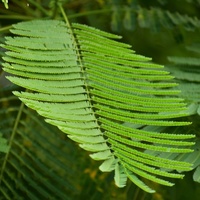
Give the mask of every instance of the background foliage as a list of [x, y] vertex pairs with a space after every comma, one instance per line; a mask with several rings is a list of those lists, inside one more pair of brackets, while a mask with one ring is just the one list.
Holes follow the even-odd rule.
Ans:
[[[157, 193], [151, 195], [145, 193], [130, 183], [123, 189], [116, 188], [113, 182], [113, 174], [107, 174], [99, 172], [98, 167], [99, 164], [90, 159], [87, 152], [81, 151], [77, 145], [70, 141], [56, 128], [46, 124], [36, 113], [24, 107], [23, 111], [20, 115], [20, 123], [16, 125], [15, 120], [18, 114], [19, 107], [23, 105], [10, 93], [14, 86], [5, 79], [5, 72], [1, 71], [0, 82], [1, 91], [0, 96], [1, 109], [0, 114], [0, 130], [2, 135], [9, 141], [8, 143], [11, 150], [9, 154], [2, 154], [1, 159], [2, 166], [6, 163], [1, 174], [0, 199], [51, 199], [135, 199], [153, 199], [157, 200], [166, 199], [198, 199], [200, 194], [199, 184], [200, 180], [199, 171], [199, 156], [200, 99], [199, 85], [200, 79], [200, 58], [199, 60], [200, 46], [199, 30], [200, 24], [200, 14], [198, 11], [200, 7], [200, 1], [196, 0], [155, 0], [151, 1], [139, 0], [112, 0], [108, 1], [100, 0], [63, 0], [63, 5], [71, 21], [87, 24], [109, 32], [113, 32], [122, 35], [124, 42], [132, 44], [137, 53], [152, 57], [155, 62], [165, 64], [170, 72], [175, 75], [176, 81], [180, 83], [179, 87], [182, 91], [181, 95], [186, 99], [191, 115], [186, 120], [192, 121], [193, 125], [189, 127], [179, 128], [179, 132], [196, 134], [197, 140], [194, 153], [190, 157], [184, 158], [195, 164], [196, 170], [187, 173], [183, 180], [175, 180], [176, 184], [173, 188], [168, 188], [157, 185], [153, 185], [157, 189]], [[12, 24], [21, 21], [40, 18], [60, 18], [60, 14], [54, 4], [58, 1], [42, 0], [24, 0], [20, 1], [16, 0], [9, 0], [9, 9], [5, 9], [3, 2], [0, 5], [0, 41], [3, 41], [3, 37], [9, 34], [8, 30]], [[11, 134], [14, 126], [17, 126], [17, 131], [12, 139]], [[178, 131], [170, 128], [170, 132]], [[183, 159], [180, 154], [176, 158]], [[4, 152], [8, 151], [5, 144]], [[144, 127], [151, 130], [154, 127]], [[29, 166], [34, 165], [34, 171]], [[3, 48], [0, 53], [3, 54]]]

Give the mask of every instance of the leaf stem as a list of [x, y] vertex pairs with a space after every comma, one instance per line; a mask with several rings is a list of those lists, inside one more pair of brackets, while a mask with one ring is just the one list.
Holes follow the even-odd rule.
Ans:
[[12, 26], [10, 25], [11, 26], [7, 26], [0, 28], [0, 32], [8, 32], [10, 28], [11, 30]]
[[11, 135], [8, 146], [9, 150], [5, 156], [2, 166], [0, 176], [0, 185], [1, 183], [4, 171], [5, 170], [8, 158], [12, 144], [17, 131], [17, 126], [18, 128], [19, 123], [24, 107], [24, 103], [21, 103], [18, 114], [17, 115], [13, 129]]
[[30, 16], [16, 15], [0, 15], [0, 19], [7, 19], [22, 20], [29, 20], [36, 19], [34, 17]]
[[64, 19], [68, 27], [71, 27], [68, 19], [62, 6], [60, 5], [62, 4], [58, 4], [58, 5], [60, 9]]
[[[81, 71], [84, 75], [84, 68], [83, 63], [81, 57], [80, 50], [78, 46], [77, 41], [73, 32], [73, 30], [68, 19], [68, 17], [67, 17], [65, 12], [61, 4], [58, 4], [59, 7], [65, 21], [67, 26], [68, 27], [70, 32], [71, 32], [72, 38], [74, 40], [74, 44], [75, 50], [77, 54], [77, 60], [80, 65]], [[88, 99], [88, 100], [90, 103], [91, 104], [89, 92], [89, 88], [86, 80], [85, 79], [84, 77], [84, 85], [86, 86], [85, 88]], [[92, 109], [92, 104], [91, 107]], [[100, 130], [100, 127], [99, 128]]]

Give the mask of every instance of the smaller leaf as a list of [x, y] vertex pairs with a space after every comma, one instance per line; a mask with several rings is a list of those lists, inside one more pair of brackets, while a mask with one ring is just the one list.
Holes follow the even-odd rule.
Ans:
[[132, 172], [127, 169], [125, 169], [126, 171], [126, 173], [129, 179], [136, 185], [141, 188], [145, 191], [149, 193], [153, 193], [156, 191], [147, 186], [144, 182], [137, 178], [137, 176], [135, 176]]
[[88, 144], [84, 143], [86, 144], [80, 144], [79, 146], [84, 149], [88, 151], [95, 152], [104, 151], [109, 149], [109, 148], [106, 143], [94, 144]]
[[200, 166], [198, 166], [193, 175], [193, 180], [199, 183], [200, 183]]
[[90, 157], [95, 160], [104, 160], [109, 159], [112, 155], [110, 150], [105, 150], [107, 151], [103, 151], [96, 153], [90, 154]]
[[106, 160], [100, 165], [99, 169], [103, 172], [109, 172], [115, 169], [115, 166], [117, 161], [114, 157], [113, 155], [111, 158]]
[[89, 143], [94, 144], [101, 143], [105, 142], [104, 138], [101, 136], [94, 136], [96, 137], [92, 136], [82, 136], [68, 135], [69, 138], [77, 142], [82, 143]]
[[127, 175], [124, 173], [124, 169], [122, 165], [116, 164], [115, 169], [115, 174], [114, 178], [115, 182], [116, 185], [121, 188], [122, 187], [126, 186], [127, 179]]

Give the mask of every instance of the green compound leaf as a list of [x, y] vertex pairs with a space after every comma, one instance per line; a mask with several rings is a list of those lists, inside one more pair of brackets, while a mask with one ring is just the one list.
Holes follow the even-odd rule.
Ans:
[[176, 96], [180, 92], [173, 88], [177, 85], [169, 81], [173, 78], [169, 73], [163, 70], [163, 66], [152, 63], [150, 58], [135, 54], [128, 45], [115, 40], [121, 37], [79, 24], [73, 24], [71, 28], [61, 21], [51, 20], [37, 20], [15, 24], [11, 30], [15, 37], [7, 37], [3, 47], [7, 49], [4, 66], [4, 70], [14, 75], [7, 78], [17, 85], [24, 87], [26, 91], [14, 92], [27, 106], [35, 110], [44, 117], [47, 122], [56, 126], [64, 132], [73, 140], [79, 143], [83, 149], [93, 152], [90, 156], [96, 160], [103, 160], [99, 170], [106, 171], [115, 171], [115, 181], [117, 186], [124, 187], [128, 178], [139, 187], [148, 192], [156, 192], [140, 180], [140, 176], [164, 185], [174, 185], [161, 177], [181, 178], [184, 176], [159, 169], [161, 168], [172, 170], [190, 170], [192, 166], [188, 163], [159, 157], [145, 153], [145, 149], [157, 152], [180, 153], [187, 153], [193, 151], [188, 147], [195, 143], [188, 141], [183, 141], [194, 137], [194, 135], [162, 133], [154, 131], [147, 131], [132, 127], [125, 126], [125, 122], [136, 125], [173, 126], [182, 126], [189, 125], [189, 122], [178, 121], [174, 118], [186, 116], [186, 106], [182, 99]]

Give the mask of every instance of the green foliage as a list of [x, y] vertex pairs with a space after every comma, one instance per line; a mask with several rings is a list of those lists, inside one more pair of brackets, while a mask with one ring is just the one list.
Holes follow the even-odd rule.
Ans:
[[[188, 101], [189, 104], [194, 103], [198, 105], [199, 105], [200, 101], [200, 93], [199, 89], [200, 85], [200, 66], [199, 59], [200, 51], [200, 47], [199, 43], [196, 43], [192, 45], [187, 47], [186, 47], [188, 51], [194, 52], [196, 54], [191, 57], [186, 56], [184, 57], [181, 56], [177, 57], [169, 57], [169, 61], [170, 61], [177, 65], [175, 65], [172, 67], [170, 67], [170, 71], [174, 74], [177, 80], [178, 83], [179, 81], [179, 86], [178, 86], [181, 90], [182, 91], [181, 96]], [[200, 114], [199, 111], [199, 106], [197, 106], [196, 111], [197, 114]]]
[[[112, 174], [100, 173], [98, 169], [98, 163], [92, 161], [85, 152], [72, 142], [66, 138], [64, 134], [55, 127], [45, 122], [43, 118], [36, 113], [24, 106], [23, 108], [21, 116], [18, 120], [17, 128], [15, 129], [16, 133], [13, 132], [14, 126], [17, 122], [17, 116], [20, 109], [21, 103], [11, 92], [14, 88], [10, 87], [0, 93], [1, 110], [0, 121], [0, 125], [2, 134], [6, 140], [10, 141], [10, 151], [1, 154], [1, 176], [0, 199], [4, 200], [7, 199], [42, 199], [74, 199], [78, 200], [87, 199], [93, 199], [97, 200], [106, 199], [110, 199], [116, 197], [123, 199], [128, 195], [125, 193], [131, 189], [121, 190], [122, 189], [117, 190], [111, 178]], [[14, 135], [12, 141], [10, 140], [12, 131]], [[111, 189], [105, 193], [104, 191], [109, 187]], [[3, 170], [2, 169], [3, 162], [5, 166]], [[132, 186], [129, 182], [128, 187]]]
[[18, 36], [12, 37], [7, 37], [3, 47], [7, 49], [4, 66], [4, 70], [18, 77], [8, 77], [14, 83], [24, 87], [28, 90], [24, 92], [14, 92], [27, 106], [33, 109], [46, 118], [46, 121], [56, 126], [67, 134], [69, 138], [79, 143], [82, 148], [94, 152], [91, 157], [96, 160], [105, 160], [100, 167], [101, 171], [110, 171], [115, 170], [115, 182], [120, 187], [125, 186], [127, 177], [133, 182], [147, 192], [155, 192], [142, 181], [138, 179], [137, 175], [167, 186], [172, 186], [173, 184], [157, 177], [156, 175], [182, 179], [182, 175], [171, 173], [154, 168], [161, 167], [173, 170], [190, 170], [189, 163], [160, 158], [147, 154], [141, 151], [147, 149], [162, 152], [183, 153], [192, 151], [187, 147], [194, 143], [180, 141], [186, 139], [193, 138], [195, 135], [185, 135], [151, 132], [125, 126], [122, 123], [127, 122], [140, 125], [171, 126], [181, 126], [188, 125], [188, 122], [169, 120], [173, 118], [182, 117], [188, 115], [184, 112], [185, 106], [182, 99], [176, 97], [179, 91], [172, 89], [176, 84], [168, 82], [172, 78], [167, 72], [162, 70], [163, 66], [151, 63], [148, 58], [136, 54], [131, 50], [129, 45], [112, 40], [121, 38], [119, 36], [108, 33], [81, 24], [65, 25], [62, 21], [51, 20], [17, 23], [10, 31]]
[[[0, 162], [1, 178], [0, 199], [68, 199], [123, 200], [127, 199], [142, 200], [181, 200], [188, 199], [199, 200], [200, 165], [199, 160], [199, 116], [200, 112], [199, 99], [199, 16], [200, 0], [173, 1], [167, 0], [144, 1], [140, 0], [96, 0], [17, 0], [9, 1], [9, 10], [5, 8], [8, 2], [2, 0], [0, 12], [0, 41], [6, 45], [0, 48], [0, 64], [5, 51], [7, 51], [5, 69], [15, 74], [11, 79], [26, 89], [11, 85], [5, 77], [10, 72], [5, 72], [0, 68], [0, 99], [0, 149], [5, 150], [1, 153]], [[46, 28], [42, 37], [27, 36], [28, 32], [21, 35], [8, 33], [9, 29], [22, 32], [22, 28], [12, 28], [12, 25], [25, 20], [33, 20], [56, 19], [55, 21], [62, 24], [62, 30], [67, 31], [65, 39], [58, 40], [58, 36], [62, 31], [54, 37], [54, 28]], [[86, 24], [108, 32], [119, 31], [123, 38], [123, 42], [133, 45], [134, 49], [145, 57], [140, 56], [136, 58], [131, 46], [117, 42], [118, 36], [107, 34], [81, 25], [76, 23]], [[40, 116], [25, 106], [14, 96], [9, 91], [16, 90], [19, 95], [30, 95], [22, 100], [35, 109], [39, 109]], [[175, 78], [161, 68], [146, 58], [151, 56], [155, 62], [167, 65], [167, 69]], [[72, 27], [56, 20], [67, 20], [63, 9], [72, 23]], [[187, 121], [193, 124], [188, 126], [172, 126], [177, 122], [181, 124]], [[170, 184], [175, 183], [176, 187], [165, 187], [158, 183]], [[110, 173], [103, 173], [97, 168], [100, 164], [103, 171], [113, 171]], [[79, 145], [90, 151], [80, 151]], [[56, 125], [67, 134], [63, 134], [59, 129], [49, 123]], [[168, 55], [172, 64], [168, 64], [166, 59]], [[63, 43], [68, 45], [59, 51]], [[67, 136], [71, 137], [76, 143], [68, 140]], [[120, 186], [125, 188], [117, 188], [115, 183]], [[157, 192], [149, 194], [143, 190], [151, 192]], [[42, 94], [39, 99], [29, 99], [38, 97]], [[59, 24], [56, 31], [61, 29]], [[39, 30], [37, 26], [32, 30]], [[165, 152], [171, 149], [176, 151]], [[81, 95], [85, 97], [78, 100]], [[158, 107], [162, 102], [164, 106]], [[181, 91], [180, 95], [175, 93]]]
[[[194, 178], [194, 181], [196, 181], [198, 176], [200, 176], [198, 168], [200, 164], [200, 160], [199, 159], [200, 155], [199, 148], [200, 143], [199, 139], [196, 139], [195, 144], [192, 148], [194, 151], [191, 153], [190, 154], [186, 153], [171, 153], [161, 152], [157, 153], [157, 152], [149, 150], [146, 150], [146, 153], [160, 157], [160, 158], [171, 159], [179, 161], [187, 162], [192, 164], [192, 169], [196, 169], [194, 171], [194, 176], [197, 178]], [[170, 131], [174, 134], [178, 133], [179, 132], [183, 132], [187, 133], [187, 134], [196, 132], [195, 129], [195, 125], [192, 125], [190, 129], [189, 130], [185, 127], [182, 127], [170, 128]], [[148, 131], [153, 130], [155, 130], [157, 127], [148, 126], [143, 129]], [[164, 127], [161, 129], [156, 131], [168, 131], [169, 128], [165, 127]], [[177, 170], [180, 172], [182, 172], [182, 170]], [[194, 104], [192, 107], [193, 107], [194, 110]], [[192, 115], [194, 113], [193, 111]], [[196, 106], [195, 107], [196, 109]]]
[[50, 199], [53, 195], [54, 199], [68, 199], [75, 198], [79, 191], [75, 182], [75, 177], [80, 177], [78, 166], [74, 165], [72, 161], [73, 160], [77, 159], [77, 154], [75, 153], [73, 145], [71, 144], [62, 137], [55, 128], [48, 125], [34, 112], [24, 107], [23, 103], [20, 103], [13, 95], [8, 92], [5, 92], [7, 97], [1, 98], [1, 105], [2, 103], [1, 112], [2, 112], [0, 121], [1, 131], [5, 137], [9, 140], [9, 152], [7, 148], [4, 155], [1, 159], [3, 164], [1, 168], [0, 175], [1, 184], [0, 191], [1, 194], [0, 199], [37, 199], [39, 198]]
[[[194, 44], [186, 47], [187, 50], [194, 53], [194, 55], [190, 56], [180, 56], [178, 57], [172, 56], [167, 59], [173, 63], [174, 63], [173, 67], [171, 66], [168, 67], [169, 69], [176, 78], [176, 81], [180, 83], [178, 87], [182, 92], [180, 95], [185, 99], [187, 100], [188, 104], [192, 109], [193, 110], [191, 114], [194, 115], [200, 115], [200, 90], [199, 92], [200, 84], [200, 66], [199, 62], [200, 46], [198, 42]], [[199, 167], [200, 163], [199, 162], [199, 140], [198, 138], [195, 148], [195, 150], [189, 157], [185, 156], [180, 156], [175, 159], [181, 160], [180, 159], [187, 161], [187, 160], [191, 163], [193, 163], [193, 168], [197, 168], [194, 172], [193, 177], [194, 181], [200, 182], [199, 181], [200, 174]], [[193, 121], [196, 126], [194, 132], [196, 132], [199, 138], [199, 133], [198, 129], [199, 129], [197, 122]]]
[[[131, 31], [136, 29], [137, 26], [144, 28], [148, 28], [152, 31], [154, 32], [158, 32], [162, 30], [163, 28], [172, 29], [177, 28], [177, 27], [186, 29], [188, 31], [194, 31], [195, 29], [200, 27], [200, 21], [198, 18], [189, 16], [187, 15], [180, 14], [179, 12], [172, 12], [169, 10], [160, 8], [159, 4], [154, 6], [149, 7], [145, 7], [140, 5], [139, 1], [133, 0], [122, 1], [118, 1], [112, 0], [111, 3], [112, 13], [112, 17], [111, 26], [113, 31], [120, 31], [122, 30], [122, 26], [126, 29]], [[159, 1], [159, 3], [164, 4], [168, 3], [167, 2]]]

